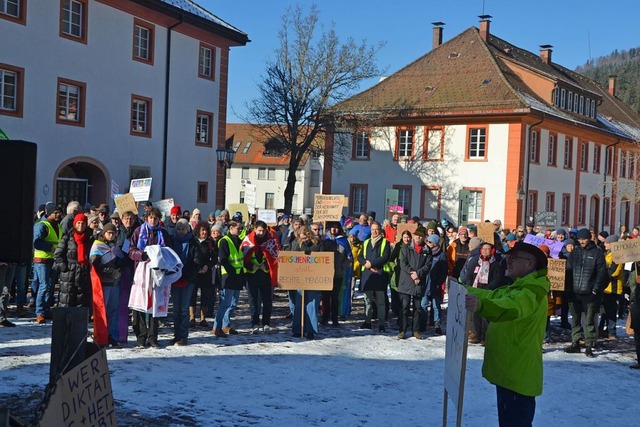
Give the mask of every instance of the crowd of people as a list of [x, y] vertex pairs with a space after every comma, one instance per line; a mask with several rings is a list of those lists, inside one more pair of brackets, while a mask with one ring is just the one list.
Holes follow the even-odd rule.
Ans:
[[[546, 342], [550, 342], [549, 317], [559, 315], [561, 328], [571, 329], [571, 344], [564, 350], [571, 354], [583, 351], [591, 358], [598, 339], [615, 339], [622, 332], [617, 320], [634, 310], [637, 264], [616, 265], [609, 250], [612, 242], [640, 237], [639, 229], [618, 235], [596, 234], [586, 228], [543, 230], [531, 223], [510, 230], [494, 219], [494, 240], [484, 241], [478, 237], [477, 224], [455, 226], [446, 220], [425, 222], [395, 214], [377, 223], [374, 212], [325, 223], [311, 221], [305, 214], [294, 218], [281, 213], [275, 226], [225, 210], [214, 211], [203, 219], [198, 208], [190, 212], [174, 206], [167, 217], [147, 202], [141, 216], [131, 212], [110, 212], [107, 205], [82, 207], [78, 202], [69, 202], [65, 214], [51, 202], [40, 207], [34, 226], [33, 261], [22, 264], [0, 263], [0, 285], [4, 289], [0, 311], [2, 327], [15, 325], [8, 318], [8, 300], [12, 298], [15, 317], [33, 315], [37, 323], [45, 323], [51, 317], [51, 307], [88, 307], [94, 319], [106, 319], [105, 344], [113, 346], [127, 342], [128, 326], [132, 324], [138, 347], [158, 347], [158, 323], [172, 305], [174, 332], [170, 345], [187, 345], [190, 328], [208, 327], [217, 338], [238, 334], [232, 323], [241, 291], [246, 290], [250, 305], [251, 333], [270, 333], [274, 290], [277, 285], [277, 251], [334, 252], [334, 280], [332, 290], [305, 293], [303, 305], [301, 292], [288, 291], [292, 334], [312, 339], [318, 335], [320, 327], [341, 327], [340, 321], [351, 316], [351, 305], [357, 295], [364, 297], [364, 315], [359, 327], [385, 333], [395, 328], [398, 339], [421, 338], [429, 328], [437, 335], [444, 334], [442, 305], [449, 279], [476, 289], [494, 290], [512, 283], [507, 262], [510, 250], [529, 235], [561, 243], [562, 248], [554, 257], [566, 260], [565, 290], [548, 292]], [[475, 313], [469, 343], [485, 345], [488, 320]], [[170, 248], [175, 259], [151, 248]], [[539, 248], [551, 257], [550, 246], [542, 244]], [[403, 222], [413, 227], [399, 227]]]

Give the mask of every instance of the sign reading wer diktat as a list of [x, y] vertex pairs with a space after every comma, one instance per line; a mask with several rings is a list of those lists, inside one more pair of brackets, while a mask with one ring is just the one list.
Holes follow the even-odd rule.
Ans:
[[284, 251], [279, 253], [278, 260], [278, 280], [279, 288], [285, 290], [332, 290], [333, 286], [334, 266], [334, 252], [317, 252], [307, 255], [303, 252], [295, 251]]

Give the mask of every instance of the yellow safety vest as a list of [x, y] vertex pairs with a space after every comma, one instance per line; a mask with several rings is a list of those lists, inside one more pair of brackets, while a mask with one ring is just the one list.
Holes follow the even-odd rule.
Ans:
[[[222, 240], [227, 240], [230, 254], [229, 257], [229, 261], [236, 271], [236, 274], [241, 274], [243, 271], [243, 256], [241, 251], [236, 247], [231, 238], [227, 234], [218, 241], [218, 246], [219, 248]], [[223, 275], [228, 274], [224, 266], [221, 266], [221, 274]]]
[[49, 251], [35, 250], [34, 253], [34, 258], [49, 259], [53, 259], [55, 249], [60, 241], [62, 237], [62, 229], [59, 224], [57, 233], [50, 223], [51, 222], [44, 220], [46, 221], [42, 221], [47, 229], [47, 235], [44, 239], [44, 241], [52, 244], [53, 250]]
[[[366, 261], [367, 250], [369, 243], [371, 239], [370, 238], [366, 240], [365, 241], [363, 245], [363, 256]], [[383, 253], [387, 243], [387, 241], [383, 236], [382, 241], [382, 243], [380, 252], [380, 256]], [[392, 270], [390, 265], [388, 262], [383, 265], [383, 271], [390, 273]], [[361, 272], [365, 270], [364, 264], [361, 268]]]

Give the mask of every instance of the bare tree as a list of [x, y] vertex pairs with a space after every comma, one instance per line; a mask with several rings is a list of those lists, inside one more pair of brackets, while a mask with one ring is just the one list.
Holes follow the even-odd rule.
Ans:
[[[256, 130], [262, 134], [265, 141], [279, 141], [284, 154], [289, 155], [288, 176], [284, 194], [286, 212], [291, 210], [296, 180], [296, 171], [306, 156], [324, 152], [324, 137], [331, 124], [331, 119], [327, 113], [332, 105], [345, 99], [358, 89], [360, 81], [381, 75], [374, 58], [383, 44], [373, 47], [363, 41], [358, 44], [351, 38], [342, 44], [332, 26], [329, 30], [319, 28], [319, 11], [316, 5], [311, 6], [308, 15], [304, 16], [302, 8], [298, 5], [283, 16], [282, 28], [279, 32], [280, 45], [273, 60], [268, 62], [263, 78], [258, 84], [258, 98], [250, 102], [244, 120], [257, 125]], [[326, 152], [325, 156], [331, 156], [333, 152]]]

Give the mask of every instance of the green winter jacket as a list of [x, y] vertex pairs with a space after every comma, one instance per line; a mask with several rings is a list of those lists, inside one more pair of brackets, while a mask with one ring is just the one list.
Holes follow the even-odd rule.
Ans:
[[516, 280], [513, 284], [493, 290], [465, 287], [469, 293], [477, 296], [479, 300], [478, 314], [489, 321], [485, 344], [485, 353], [482, 374], [489, 382], [526, 396], [537, 396], [542, 394], [543, 375], [542, 354], [542, 345], [545, 333], [547, 312], [547, 297], [550, 287], [550, 283], [547, 277], [547, 269], [541, 269]]

